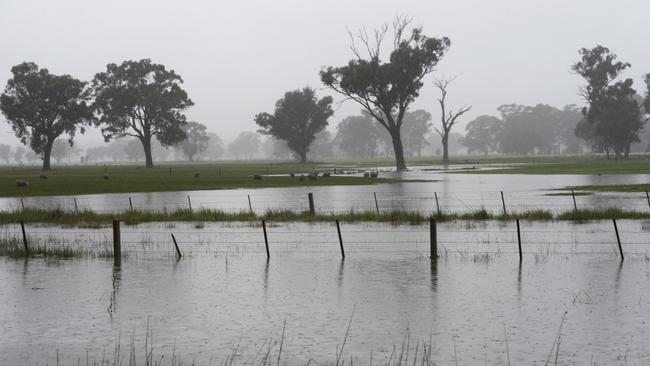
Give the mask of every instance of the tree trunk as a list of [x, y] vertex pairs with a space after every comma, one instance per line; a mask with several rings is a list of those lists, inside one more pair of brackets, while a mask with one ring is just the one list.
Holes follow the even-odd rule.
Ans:
[[51, 168], [50, 159], [51, 161], [51, 153], [54, 140], [49, 140], [48, 138], [48, 144], [47, 142], [43, 152], [43, 163], [42, 170], [45, 171], [49, 171]]
[[143, 145], [144, 152], [145, 154], [146, 168], [152, 168], [154, 167], [153, 162], [151, 150], [151, 136], [147, 136], [143, 138], [142, 137], [141, 141]]
[[448, 165], [449, 161], [448, 146], [448, 141], [449, 133], [448, 131], [444, 131], [444, 133], [442, 137], [443, 153], [443, 163], [444, 165]]
[[396, 162], [396, 171], [403, 171], [407, 170], [407, 168], [404, 157], [404, 153], [402, 144], [400, 131], [395, 127], [390, 133], [392, 140]]

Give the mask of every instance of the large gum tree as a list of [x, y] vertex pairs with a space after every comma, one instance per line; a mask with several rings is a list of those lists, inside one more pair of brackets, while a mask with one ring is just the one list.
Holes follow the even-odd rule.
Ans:
[[[347, 65], [338, 67], [328, 67], [320, 72], [321, 81], [330, 88], [361, 105], [364, 111], [374, 118], [374, 120], [386, 129], [390, 135], [396, 160], [396, 170], [402, 171], [407, 169], [401, 135], [401, 129], [404, 116], [410, 105], [418, 96], [423, 83], [423, 78], [432, 72], [451, 44], [450, 40], [445, 37], [437, 38], [424, 36], [421, 26], [409, 28], [411, 20], [398, 17], [393, 23], [393, 46], [388, 60], [382, 60], [380, 55], [389, 27], [385, 25], [374, 32], [372, 37], [362, 30], [355, 35], [351, 34], [351, 48], [356, 58], [349, 61]], [[356, 40], [361, 42], [361, 47], [357, 47]]]
[[193, 105], [186, 92], [180, 87], [184, 80], [172, 70], [168, 70], [162, 65], [153, 63], [148, 58], [137, 61], [125, 61], [119, 65], [112, 63], [107, 66], [107, 71], [96, 74], [93, 83], [95, 98], [93, 106], [97, 115], [97, 124], [102, 126], [102, 133], [106, 141], [115, 138], [129, 136], [137, 138], [143, 146], [147, 168], [153, 168], [152, 147], [152, 138], [156, 137], [163, 146], [172, 146], [187, 138], [182, 128], [187, 122], [183, 111]]
[[37, 64], [30, 62], [24, 62], [11, 68], [13, 76], [8, 81], [4, 92], [0, 97], [0, 109], [11, 126], [15, 134], [24, 145], [28, 145], [35, 153], [41, 155], [43, 160], [42, 170], [46, 171], [51, 169], [50, 160], [53, 146], [56, 139], [65, 133], [68, 137], [68, 143], [72, 145], [74, 136], [77, 131], [84, 133], [86, 124], [92, 120], [92, 111], [87, 102], [90, 96], [85, 83], [68, 75], [58, 75], [52, 74], [45, 68], [39, 69]]

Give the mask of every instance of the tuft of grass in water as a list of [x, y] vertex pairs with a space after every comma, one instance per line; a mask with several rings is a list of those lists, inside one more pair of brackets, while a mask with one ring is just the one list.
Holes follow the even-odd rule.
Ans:
[[558, 220], [586, 221], [595, 220], [618, 219], [636, 219], [641, 220], [650, 219], [650, 212], [627, 211], [619, 208], [608, 208], [606, 209], [582, 209], [569, 211], [562, 213], [557, 216]]
[[8, 257], [13, 259], [30, 258], [38, 257], [43, 258], [69, 259], [82, 257], [101, 258], [113, 258], [113, 252], [107, 249], [101, 250], [85, 249], [67, 244], [60, 240], [49, 238], [47, 243], [45, 243], [28, 238], [28, 250], [26, 252], [22, 238], [6, 235], [0, 238], [0, 257]]

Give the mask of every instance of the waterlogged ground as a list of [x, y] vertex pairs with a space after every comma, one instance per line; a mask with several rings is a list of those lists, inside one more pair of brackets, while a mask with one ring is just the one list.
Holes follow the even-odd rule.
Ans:
[[[125, 358], [132, 342], [141, 364], [147, 329], [153, 334], [154, 358], [169, 360], [174, 349], [189, 364], [219, 364], [235, 353], [235, 364], [259, 363], [265, 353], [277, 358], [282, 339], [281, 364], [305, 364], [312, 358], [320, 364], [334, 364], [345, 339], [342, 355], [346, 362], [363, 363], [385, 364], [396, 346], [398, 353], [407, 338], [410, 342], [409, 355], [412, 359], [417, 341], [422, 352], [422, 340], [432, 346], [433, 358], [439, 365], [507, 365], [506, 334], [511, 365], [543, 365], [551, 350], [565, 312], [558, 358], [561, 365], [640, 365], [650, 363], [650, 222], [620, 221], [619, 228], [626, 259], [621, 264], [611, 221], [577, 225], [566, 223], [522, 223], [524, 261], [519, 264], [514, 223], [451, 223], [438, 226], [440, 260], [434, 266], [429, 259], [428, 226], [365, 224], [341, 225], [347, 258], [342, 262], [335, 227], [330, 224], [285, 224], [268, 226], [271, 258], [267, 262], [261, 227], [248, 224], [150, 224], [122, 227], [125, 258], [117, 270], [110, 259], [47, 260], [39, 257], [27, 260], [0, 259], [0, 365], [53, 365], [57, 357], [65, 364], [113, 358], [116, 341], [121, 340], [121, 353]], [[27, 226], [30, 242], [50, 242], [54, 246], [64, 236], [68, 245], [101, 251], [110, 246], [110, 228], [86, 229], [45, 226]], [[174, 233], [185, 256], [177, 261], [169, 234]], [[1, 228], [5, 238], [19, 233], [16, 226]], [[352, 318], [347, 340], [344, 334]]]
[[[99, 212], [123, 211], [131, 208], [143, 210], [170, 211], [189, 208], [188, 195], [193, 209], [206, 208], [235, 212], [251, 209], [260, 214], [269, 209], [286, 209], [301, 211], [308, 209], [307, 192], [313, 192], [318, 213], [343, 212], [353, 210], [381, 210], [405, 209], [432, 213], [439, 206], [442, 211], [465, 212], [484, 208], [493, 212], [502, 212], [501, 190], [503, 193], [508, 212], [538, 209], [544, 209], [559, 212], [571, 210], [575, 207], [571, 196], [548, 196], [558, 192], [547, 191], [570, 186], [605, 184], [630, 184], [649, 183], [648, 175], [638, 174], [603, 175], [569, 175], [449, 174], [430, 166], [402, 173], [380, 173], [385, 177], [430, 181], [386, 184], [367, 186], [329, 186], [309, 187], [307, 180], [304, 187], [167, 192], [87, 195], [76, 197], [78, 209], [89, 209]], [[596, 192], [590, 195], [577, 197], [576, 204], [579, 208], [602, 208], [617, 207], [629, 210], [650, 210], [645, 193]], [[19, 210], [23, 207], [75, 209], [74, 197], [65, 196], [23, 198], [0, 198], [0, 210]], [[378, 198], [375, 206], [374, 193]], [[252, 201], [249, 207], [248, 195]], [[439, 200], [436, 206], [436, 194]]]

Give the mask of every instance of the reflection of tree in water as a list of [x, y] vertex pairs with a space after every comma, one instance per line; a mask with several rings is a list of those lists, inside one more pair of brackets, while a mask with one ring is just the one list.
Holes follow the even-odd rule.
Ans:
[[112, 322], [113, 319], [113, 314], [116, 309], [117, 294], [121, 280], [121, 267], [114, 266], [112, 274], [112, 288], [111, 292], [110, 301], [107, 311]]

